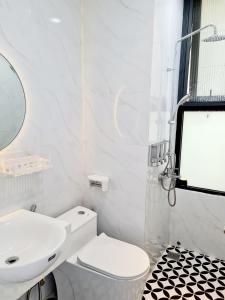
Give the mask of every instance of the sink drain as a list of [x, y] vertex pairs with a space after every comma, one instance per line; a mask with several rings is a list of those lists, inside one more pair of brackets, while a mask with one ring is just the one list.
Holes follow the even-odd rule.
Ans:
[[5, 260], [5, 263], [10, 265], [16, 263], [19, 259], [19, 257], [15, 256], [11, 256], [13, 257], [9, 257], [9, 258]]

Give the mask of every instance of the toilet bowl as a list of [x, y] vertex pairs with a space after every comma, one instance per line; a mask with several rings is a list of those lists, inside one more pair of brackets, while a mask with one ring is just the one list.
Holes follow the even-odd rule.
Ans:
[[53, 272], [56, 282], [58, 296], [58, 300], [141, 300], [143, 291], [150, 267], [149, 256], [140, 248], [131, 244], [112, 238], [103, 233], [97, 236], [97, 214], [86, 208], [79, 206], [58, 217], [68, 222], [71, 224], [72, 251], [73, 255]]

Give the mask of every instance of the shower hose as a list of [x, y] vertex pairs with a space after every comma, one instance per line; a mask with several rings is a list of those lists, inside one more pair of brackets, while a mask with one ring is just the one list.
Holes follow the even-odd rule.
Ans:
[[[160, 175], [160, 182], [162, 187], [167, 193], [168, 204], [172, 207], [174, 207], [176, 204], [176, 188], [175, 190], [176, 184], [176, 180], [178, 176], [176, 175], [175, 170], [176, 162], [176, 158], [175, 153], [172, 153], [168, 155], [168, 160], [166, 165], [163, 171]], [[164, 182], [164, 179], [169, 179], [170, 181], [169, 185], [167, 188]]]

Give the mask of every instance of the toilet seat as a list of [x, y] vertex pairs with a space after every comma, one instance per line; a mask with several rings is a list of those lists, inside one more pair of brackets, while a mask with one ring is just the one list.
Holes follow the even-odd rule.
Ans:
[[131, 244], [115, 239], [109, 237], [103, 233], [102, 234], [94, 238], [84, 247], [77, 253], [77, 263], [80, 265], [116, 279], [126, 280], [130, 279], [134, 279], [139, 277], [148, 272], [150, 264], [148, 255], [140, 248]]

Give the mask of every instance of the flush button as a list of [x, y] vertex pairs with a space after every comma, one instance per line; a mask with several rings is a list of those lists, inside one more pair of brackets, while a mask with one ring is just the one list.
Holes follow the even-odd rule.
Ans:
[[84, 215], [85, 213], [85, 211], [78, 211], [79, 216], [80, 215]]

